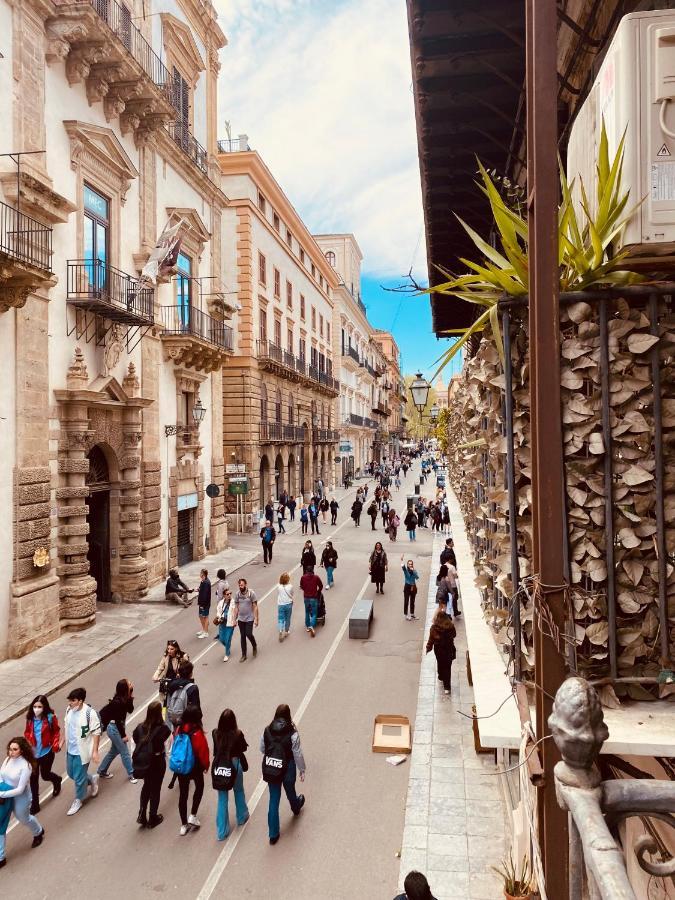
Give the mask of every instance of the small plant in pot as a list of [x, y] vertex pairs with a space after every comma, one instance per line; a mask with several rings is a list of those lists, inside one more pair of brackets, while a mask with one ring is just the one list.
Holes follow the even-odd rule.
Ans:
[[494, 872], [502, 879], [503, 883], [505, 900], [532, 900], [534, 889], [534, 879], [532, 870], [528, 859], [524, 856], [519, 867], [515, 865], [511, 852], [507, 857], [503, 858], [499, 867], [492, 867]]

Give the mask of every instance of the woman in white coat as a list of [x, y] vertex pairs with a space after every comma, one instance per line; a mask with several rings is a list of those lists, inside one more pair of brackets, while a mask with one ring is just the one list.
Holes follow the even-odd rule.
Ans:
[[[38, 847], [43, 841], [45, 830], [30, 812], [32, 797], [30, 780], [35, 764], [32, 748], [24, 737], [15, 737], [9, 741], [7, 748], [7, 756], [0, 767], [0, 808], [9, 802], [13, 802], [13, 812], [18, 821], [29, 829], [33, 836], [32, 848]], [[6, 866], [5, 847], [7, 826], [10, 816], [3, 816], [6, 820], [4, 828], [0, 828], [0, 868]]]

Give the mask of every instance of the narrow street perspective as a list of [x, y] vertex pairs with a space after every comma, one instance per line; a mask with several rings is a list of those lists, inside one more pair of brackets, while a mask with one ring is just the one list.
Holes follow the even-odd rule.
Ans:
[[285, 900], [675, 900], [675, 124], [675, 0], [26, 0], [0, 2], [0, 500], [0, 896]]

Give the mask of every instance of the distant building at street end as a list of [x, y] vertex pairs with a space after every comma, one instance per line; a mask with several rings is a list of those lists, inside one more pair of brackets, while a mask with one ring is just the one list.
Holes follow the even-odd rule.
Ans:
[[400, 351], [392, 333], [375, 328], [372, 340], [379, 346], [385, 361], [385, 369], [383, 373], [383, 385], [389, 398], [386, 409], [386, 420], [383, 424], [383, 441], [387, 449], [387, 457], [399, 455], [401, 442], [404, 438], [404, 427], [403, 416], [406, 399], [406, 391], [400, 369]]
[[[308, 496], [316, 487], [320, 478], [327, 489], [335, 484], [339, 434], [336, 405], [340, 385], [333, 364], [334, 320], [333, 293], [338, 287], [338, 276], [258, 153], [249, 149], [245, 138], [234, 142], [220, 142], [218, 159], [229, 204], [223, 214], [223, 248], [229, 290], [235, 292], [240, 308], [235, 358], [223, 373], [223, 435], [225, 464], [242, 466], [248, 477], [248, 493], [244, 495], [244, 510], [247, 522], [264, 508], [265, 503], [283, 493]], [[228, 494], [227, 502], [233, 523], [237, 497]]]

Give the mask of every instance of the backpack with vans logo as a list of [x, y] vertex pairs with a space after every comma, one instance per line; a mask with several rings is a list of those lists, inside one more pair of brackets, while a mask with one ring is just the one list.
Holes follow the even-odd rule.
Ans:
[[228, 791], [233, 788], [236, 780], [237, 770], [231, 757], [225, 750], [221, 751], [217, 749], [214, 755], [211, 769], [212, 783], [213, 789], [221, 791]]
[[192, 681], [188, 684], [173, 692], [170, 696], [167, 703], [167, 716], [170, 722], [175, 726], [181, 724], [182, 718], [188, 703], [188, 690], [192, 685]]
[[266, 783], [281, 784], [288, 768], [289, 758], [289, 738], [287, 734], [280, 735], [272, 734], [268, 726], [264, 733], [264, 749], [262, 765], [262, 778]]
[[170, 755], [169, 766], [170, 770], [178, 775], [189, 775], [193, 770], [195, 763], [195, 757], [190, 736], [185, 732], [179, 732], [174, 738]]

